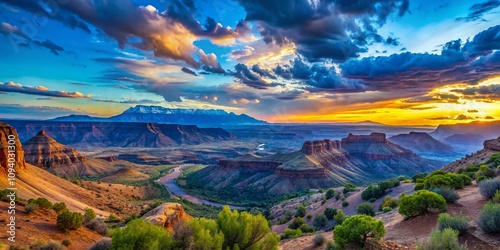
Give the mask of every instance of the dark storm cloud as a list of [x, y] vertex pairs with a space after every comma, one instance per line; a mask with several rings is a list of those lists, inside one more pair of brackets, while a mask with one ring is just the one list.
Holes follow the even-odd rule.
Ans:
[[481, 20], [483, 16], [484, 15], [500, 6], [500, 0], [490, 0], [485, 2], [472, 5], [469, 9], [469, 13], [466, 17], [462, 17], [455, 19], [458, 21], [462, 21], [469, 22], [474, 21]]
[[235, 66], [235, 71], [233, 75], [242, 83], [247, 85], [253, 88], [260, 89], [264, 89], [268, 88], [270, 84], [263, 80], [259, 75], [252, 73], [248, 67], [246, 65], [242, 64], [238, 64], [236, 65]]
[[267, 77], [271, 79], [275, 79], [277, 78], [268, 71], [269, 70], [263, 69], [258, 65], [256, 64], [251, 67], [252, 71], [258, 74], [262, 77]]
[[199, 76], [194, 71], [188, 68], [184, 67], [182, 67], [181, 70], [186, 73], [189, 74], [196, 76]]
[[440, 54], [418, 53], [412, 53], [408, 52], [387, 56], [369, 57], [358, 60], [352, 59], [340, 65], [344, 76], [351, 79], [357, 79], [362, 80], [363, 84], [367, 86], [367, 89], [388, 91], [392, 89], [415, 88], [431, 88], [438, 86], [456, 82], [464, 82], [474, 84], [483, 79], [497, 75], [500, 70], [500, 52], [493, 52], [500, 49], [500, 26], [494, 26], [477, 34], [471, 41], [467, 41], [464, 45], [461, 40], [450, 41], [443, 46]]
[[409, 0], [368, 1], [328, 0], [311, 1], [305, 0], [286, 0], [282, 1], [254, 0], [239, 0], [247, 13], [245, 20], [256, 22], [264, 41], [281, 45], [292, 43], [296, 44], [298, 53], [304, 56], [308, 61], [313, 62], [330, 59], [336, 62], [342, 62], [350, 58], [358, 57], [359, 53], [368, 51], [366, 46], [375, 43], [385, 43], [393, 45], [397, 40], [385, 39], [377, 33], [377, 29], [385, 24], [389, 16], [394, 15], [402, 16], [408, 11]]

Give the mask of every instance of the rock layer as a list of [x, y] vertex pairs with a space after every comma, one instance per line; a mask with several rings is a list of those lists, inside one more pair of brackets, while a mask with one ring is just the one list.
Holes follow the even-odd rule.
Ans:
[[84, 162], [88, 159], [79, 153], [74, 149], [59, 143], [47, 135], [43, 129], [34, 137], [24, 143], [26, 161], [31, 164], [40, 167], [49, 168], [64, 165], [70, 165], [76, 163]]
[[[26, 169], [26, 164], [23, 150], [22, 145], [19, 140], [17, 132], [14, 128], [7, 124], [0, 122], [0, 176], [7, 176], [9, 167], [9, 158], [15, 159], [13, 160], [15, 171]], [[13, 154], [13, 157], [9, 157], [9, 154]], [[11, 146], [11, 148], [8, 147]]]
[[186, 222], [192, 219], [192, 217], [184, 211], [183, 205], [176, 203], [163, 203], [163, 204], [155, 208], [144, 214], [142, 218], [151, 223], [157, 225], [161, 226], [170, 230], [173, 230], [176, 224], [183, 221]]
[[490, 140], [485, 140], [483, 144], [485, 149], [496, 151], [500, 151], [500, 136], [499, 138]]

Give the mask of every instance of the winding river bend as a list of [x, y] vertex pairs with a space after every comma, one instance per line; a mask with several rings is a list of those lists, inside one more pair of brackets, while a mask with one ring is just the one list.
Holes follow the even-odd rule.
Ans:
[[[196, 204], [203, 204], [210, 205], [218, 207], [222, 207], [228, 204], [219, 203], [214, 201], [210, 201], [193, 195], [186, 192], [180, 187], [176, 184], [175, 180], [182, 174], [182, 170], [180, 169], [184, 166], [180, 166], [175, 168], [174, 168], [172, 172], [164, 176], [158, 180], [159, 183], [164, 185], [172, 196], [184, 199]], [[244, 207], [229, 205], [230, 209], [244, 209]]]

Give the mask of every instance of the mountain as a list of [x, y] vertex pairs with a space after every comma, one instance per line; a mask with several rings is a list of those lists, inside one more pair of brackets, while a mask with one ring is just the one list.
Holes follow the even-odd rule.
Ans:
[[486, 140], [483, 143], [483, 149], [480, 150], [472, 154], [466, 156], [462, 158], [443, 167], [444, 171], [452, 172], [456, 172], [460, 169], [464, 168], [471, 164], [475, 164], [482, 163], [489, 159], [492, 154], [500, 153], [500, 136], [496, 139]]
[[468, 133], [464, 134], [454, 134], [443, 139], [445, 142], [453, 144], [481, 144], [485, 139], [482, 135], [478, 134], [475, 134]]
[[326, 188], [352, 182], [356, 184], [364, 184], [401, 175], [409, 176], [421, 172], [434, 170], [440, 167], [439, 163], [419, 157], [409, 150], [388, 141], [385, 134], [379, 133], [373, 133], [369, 135], [355, 135], [351, 134], [339, 141], [322, 140], [324, 141], [308, 141], [303, 144], [302, 149], [291, 153], [280, 153], [263, 157], [250, 154], [234, 159], [221, 160], [218, 165], [207, 167], [192, 174], [186, 183], [197, 188], [207, 188], [222, 189], [226, 187], [242, 188], [247, 187], [253, 187], [259, 190], [264, 190], [272, 194], [285, 194], [291, 192], [316, 188]]
[[76, 163], [87, 161], [87, 157], [82, 155], [72, 148], [68, 146], [58, 143], [57, 141], [46, 135], [44, 130], [41, 130], [38, 134], [27, 141], [23, 143], [23, 147], [25, 154], [26, 161], [31, 164], [37, 166], [45, 168], [49, 168], [58, 166], [63, 165], [69, 165]]
[[12, 126], [18, 130], [20, 141], [25, 141], [34, 136], [38, 131], [45, 130], [45, 134], [62, 144], [74, 147], [163, 147], [188, 144], [189, 145], [217, 141], [230, 140], [235, 138], [232, 134], [220, 128], [200, 128], [194, 125], [159, 124], [155, 123], [107, 122], [68, 122], [11, 120], [7, 122]]
[[411, 132], [408, 134], [401, 134], [388, 138], [388, 140], [405, 148], [409, 149], [418, 154], [445, 155], [454, 154], [456, 153], [451, 146], [444, 143], [435, 139], [427, 133], [421, 132]]
[[207, 126], [212, 125], [246, 125], [267, 124], [267, 122], [256, 119], [245, 114], [237, 115], [232, 112], [228, 112], [218, 109], [176, 109], [166, 108], [159, 106], [151, 106], [137, 105], [126, 110], [121, 114], [107, 118], [94, 117], [83, 115], [73, 115], [55, 118], [50, 121], [62, 121], [109, 122], [135, 122], [156, 123], [179, 124], [191, 124]]
[[[26, 170], [26, 164], [23, 149], [18, 136], [17, 132], [14, 128], [7, 124], [0, 122], [0, 176], [4, 177], [8, 176], [10, 168], [13, 168], [16, 172], [20, 170]], [[14, 159], [12, 161], [8, 159]], [[2, 179], [7, 179], [6, 177]]]
[[484, 138], [496, 138], [500, 133], [500, 120], [489, 122], [476, 121], [468, 123], [463, 123], [451, 125], [439, 125], [436, 130], [430, 133], [431, 136], [440, 140], [456, 134], [476, 134], [481, 136]]

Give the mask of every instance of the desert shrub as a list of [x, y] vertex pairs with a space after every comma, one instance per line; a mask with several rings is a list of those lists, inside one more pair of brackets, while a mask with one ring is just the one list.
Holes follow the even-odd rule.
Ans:
[[370, 238], [377, 240], [381, 239], [385, 234], [385, 229], [382, 221], [373, 218], [373, 217], [366, 215], [356, 215], [348, 217], [341, 225], [335, 227], [334, 232], [334, 241], [342, 247], [350, 243], [358, 244], [362, 247], [365, 245], [366, 241]]
[[366, 215], [373, 216], [375, 215], [375, 211], [373, 205], [369, 203], [365, 202], [366, 203], [361, 203], [356, 209], [357, 214], [362, 214]]
[[57, 225], [60, 229], [64, 231], [75, 230], [81, 227], [83, 223], [84, 219], [82, 215], [79, 213], [75, 212], [71, 212], [67, 210], [66, 210], [57, 216]]
[[318, 229], [326, 225], [328, 221], [327, 217], [323, 214], [319, 215], [314, 216], [313, 225], [316, 229]]
[[476, 181], [478, 184], [485, 180], [492, 179], [485, 176], [480, 176], [476, 178]]
[[109, 219], [107, 220], [112, 222], [115, 221], [119, 221], [119, 218], [113, 213], [111, 213], [108, 217], [107, 219]]
[[299, 217], [295, 218], [289, 225], [288, 228], [293, 229], [298, 229], [301, 225], [306, 224], [304, 219]]
[[407, 177], [402, 175], [401, 175], [396, 178], [400, 181], [405, 181], [403, 180], [407, 179]]
[[324, 214], [327, 218], [328, 220], [332, 220], [333, 218], [337, 213], [337, 209], [331, 208], [326, 208], [324, 212]]
[[356, 186], [350, 183], [348, 183], [344, 185], [344, 188], [343, 193], [346, 194], [348, 193], [356, 190]]
[[295, 217], [303, 217], [305, 216], [307, 211], [305, 206], [301, 204], [296, 208]]
[[31, 213], [37, 211], [39, 209], [39, 205], [35, 203], [28, 203], [27, 205], [26, 203], [25, 209], [26, 213], [30, 214]]
[[467, 246], [461, 245], [458, 241], [458, 231], [454, 230], [450, 228], [447, 228], [442, 231], [438, 230], [432, 230], [431, 236], [429, 240], [425, 242], [417, 244], [417, 250], [445, 250], [443, 249], [452, 250], [467, 250]]
[[312, 217], [312, 215], [311, 214], [307, 214], [306, 218], [309, 219], [313, 218]]
[[452, 188], [447, 186], [445, 186], [438, 188], [434, 188], [429, 191], [431, 191], [440, 195], [445, 199], [447, 203], [456, 203], [459, 199], [460, 197], [456, 191]]
[[334, 220], [338, 226], [339, 225], [341, 224], [345, 221], [346, 217], [346, 216], [342, 210], [338, 210], [336, 215], [334, 216]]
[[340, 193], [335, 193], [335, 199], [338, 200], [340, 199], [341, 195]]
[[380, 205], [381, 210], [382, 210], [386, 207], [388, 207], [392, 209], [396, 208], [399, 204], [399, 200], [387, 195], [388, 196], [385, 196], [381, 204]]
[[102, 235], [107, 235], [108, 233], [108, 228], [105, 222], [99, 219], [93, 219], [88, 222], [86, 226], [90, 229]]
[[421, 180], [425, 179], [425, 178], [428, 174], [424, 172], [420, 173], [419, 173], [413, 176], [412, 179], [412, 180], [414, 183], [418, 183], [417, 180], [419, 179], [423, 179]]
[[374, 198], [372, 198], [368, 200], [370, 201], [368, 202], [372, 203], [376, 201], [378, 199]]
[[341, 250], [340, 246], [334, 242], [333, 241], [329, 241], [328, 243], [327, 241], [327, 244], [325, 248], [325, 250]]
[[412, 180], [408, 179], [406, 179], [402, 181], [404, 182], [402, 183], [412, 183]]
[[477, 223], [480, 228], [486, 233], [492, 234], [496, 234], [500, 233], [500, 204], [491, 203], [487, 203], [482, 209], [479, 214], [477, 218]]
[[315, 231], [313, 227], [311, 227], [306, 224], [302, 224], [299, 228], [303, 233], [311, 233]]
[[427, 190], [421, 190], [412, 195], [404, 195], [400, 198], [399, 211], [400, 214], [407, 218], [410, 217], [415, 216], [436, 210], [441, 211], [446, 210], [446, 200], [441, 196], [435, 193], [431, 192]]
[[112, 243], [111, 249], [141, 249], [145, 250], [166, 249], [173, 249], [173, 241], [170, 233], [162, 227], [146, 222], [141, 219], [137, 219], [128, 223], [126, 227], [122, 228], [118, 228], [111, 231]]
[[52, 207], [53, 210], [58, 214], [59, 214], [64, 211], [67, 210], [67, 205], [63, 202], [57, 202], [59, 203], [54, 203]]
[[325, 239], [323, 235], [318, 233], [318, 234], [315, 235], [313, 239], [313, 243], [315, 247], [318, 247], [323, 245], [325, 241]]
[[492, 199], [493, 202], [496, 203], [500, 203], [500, 190], [497, 190], [495, 193], [495, 194]]
[[112, 241], [110, 238], [103, 238], [91, 246], [88, 250], [107, 250], [111, 249]]
[[345, 200], [342, 202], [342, 206], [345, 207], [347, 207], [349, 204], [349, 202]]
[[85, 222], [88, 222], [96, 218], [96, 215], [93, 209], [89, 208], [85, 208], [84, 213], [84, 218]]
[[467, 231], [469, 218], [466, 216], [461, 215], [451, 216], [450, 214], [446, 213], [440, 213], [438, 219], [438, 228], [439, 230], [443, 230], [447, 228], [450, 228], [455, 230], [462, 234]]
[[41, 249], [39, 250], [64, 250], [65, 248], [62, 244], [56, 241], [52, 240], [51, 240], [45, 244], [39, 248]]
[[69, 247], [72, 243], [70, 239], [65, 239], [60, 243], [66, 247]]
[[331, 188], [327, 190], [325, 195], [325, 199], [327, 200], [333, 198], [335, 196], [335, 192], [333, 188], [332, 190]]
[[491, 158], [485, 163], [489, 164], [492, 164], [497, 166], [500, 165], [500, 153], [496, 153], [489, 157]]
[[383, 207], [382, 211], [385, 213], [392, 211], [392, 208], [390, 207]]
[[384, 181], [378, 183], [377, 186], [371, 185], [370, 185], [363, 191], [361, 195], [362, 199], [367, 200], [377, 199], [383, 196], [385, 193], [387, 189], [400, 185], [400, 181], [398, 179], [395, 178]]
[[40, 208], [45, 210], [48, 209], [52, 208], [52, 203], [48, 200], [44, 198], [37, 198], [35, 201], [36, 204], [39, 205]]
[[488, 199], [492, 199], [495, 194], [497, 190], [500, 190], [500, 179], [493, 179], [489, 180], [485, 180], [479, 183], [479, 187], [481, 195], [485, 198]]
[[[190, 229], [190, 232], [193, 238], [193, 246], [190, 247], [193, 249], [222, 249], [222, 245], [224, 244], [224, 235], [218, 228], [217, 221], [203, 218], [192, 219], [188, 224]], [[179, 232], [175, 231], [176, 235]]]
[[485, 176], [487, 178], [494, 178], [495, 176], [495, 171], [487, 166], [485, 165], [481, 165], [475, 175], [477, 179], [478, 178], [482, 176]]
[[414, 188], [415, 191], [422, 190], [426, 187], [425, 186], [424, 183], [416, 183], [415, 187]]
[[463, 188], [465, 184], [464, 175], [452, 173], [448, 173], [441, 170], [437, 170], [437, 171], [432, 172], [429, 176], [425, 178], [424, 183], [425, 189], [437, 188], [445, 186], [451, 187], [455, 189], [459, 189]]
[[283, 241], [283, 239], [297, 238], [301, 236], [302, 236], [302, 231], [299, 229], [292, 229], [288, 228], [284, 230], [284, 231], [280, 236], [280, 237]]

